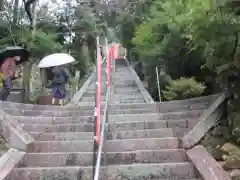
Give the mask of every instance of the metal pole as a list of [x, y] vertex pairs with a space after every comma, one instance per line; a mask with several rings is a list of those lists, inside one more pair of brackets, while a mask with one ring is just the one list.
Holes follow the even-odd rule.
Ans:
[[[109, 48], [108, 41], [107, 37], [105, 37], [106, 51], [106, 88], [110, 88], [110, 84], [111, 86], [109, 77], [110, 75], [110, 69], [109, 66], [110, 66], [109, 62], [110, 64], [109, 59]], [[110, 96], [110, 93], [109, 94]]]
[[105, 117], [106, 119], [105, 124], [105, 128], [104, 137], [101, 138], [104, 138], [103, 143], [104, 159], [104, 164], [106, 167], [108, 163], [107, 160], [107, 153], [106, 149], [107, 135], [108, 131], [109, 133], [108, 118], [108, 104], [109, 100], [111, 99], [109, 99], [110, 95], [109, 97], [110, 93], [110, 89], [107, 89], [106, 99], [105, 103], [107, 103], [106, 106], [107, 106], [106, 108], [106, 112], [105, 110], [106, 115]]
[[113, 95], [116, 91], [116, 87], [114, 81], [115, 83], [116, 77], [116, 67], [115, 69], [116, 64], [115, 51], [116, 50], [114, 47], [114, 55], [113, 59], [114, 57], [113, 62], [113, 81], [112, 79], [113, 85]]
[[94, 125], [94, 138], [93, 155], [93, 177], [94, 179], [95, 171], [96, 164], [97, 158], [97, 152], [99, 147], [98, 146], [97, 131], [96, 133], [97, 127], [97, 118], [98, 120], [97, 114], [98, 116], [97, 112], [97, 108], [100, 108], [97, 103], [99, 102], [97, 102], [98, 96], [98, 61], [97, 63], [98, 59], [98, 54], [99, 42], [99, 38], [97, 35], [96, 41], [97, 45], [96, 62], [96, 86], [95, 103], [95, 109], [94, 114], [95, 118]]
[[159, 77], [158, 68], [156, 65], [156, 69], [157, 81], [158, 88], [159, 98], [159, 102], [161, 102], [161, 95], [160, 84]]

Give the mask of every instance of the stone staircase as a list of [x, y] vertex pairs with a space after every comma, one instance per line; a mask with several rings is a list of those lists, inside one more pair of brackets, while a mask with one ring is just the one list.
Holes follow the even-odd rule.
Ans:
[[[102, 164], [100, 168], [100, 180], [203, 180], [194, 166], [189, 160], [185, 150], [182, 148], [181, 137], [183, 136], [198, 123], [199, 116], [216, 100], [216, 95], [188, 100], [159, 103], [146, 103], [145, 100], [125, 63], [120, 61], [116, 66], [115, 83], [114, 91], [109, 108], [109, 121], [106, 125], [107, 141], [104, 149], [106, 152], [107, 166], [104, 166], [102, 157]], [[1, 105], [2, 110], [11, 115], [11, 120], [19, 123], [24, 131], [34, 138], [34, 142], [28, 152], [24, 154], [9, 173], [4, 180], [88, 180], [92, 179], [93, 126], [94, 119], [93, 115], [94, 105], [95, 85], [94, 78], [76, 107], [34, 106], [33, 105], [7, 104]]]

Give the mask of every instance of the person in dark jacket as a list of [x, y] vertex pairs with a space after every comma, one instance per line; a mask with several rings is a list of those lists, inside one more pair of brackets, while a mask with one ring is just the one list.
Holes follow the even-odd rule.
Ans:
[[20, 73], [20, 72], [17, 66], [16, 65], [16, 61], [19, 61], [20, 59], [20, 57], [16, 56], [17, 57], [9, 58], [5, 59], [3, 63], [0, 68], [0, 71], [3, 73], [4, 77], [3, 81], [3, 85], [0, 92], [0, 100], [5, 102], [10, 94], [12, 87], [12, 80], [15, 78], [19, 77]]
[[52, 69], [53, 77], [53, 79], [51, 85], [52, 83], [52, 95], [53, 99], [52, 100], [52, 104], [54, 104], [56, 99], [58, 99], [61, 106], [64, 104], [64, 99], [66, 96], [66, 90], [65, 86], [68, 81], [68, 77], [69, 78], [67, 70], [62, 66], [57, 66]]

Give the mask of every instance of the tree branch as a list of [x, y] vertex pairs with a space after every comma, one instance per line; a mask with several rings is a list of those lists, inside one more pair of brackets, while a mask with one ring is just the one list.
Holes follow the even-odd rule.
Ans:
[[8, 21], [9, 31], [10, 34], [13, 42], [15, 46], [16, 44], [16, 42], [13, 35], [12, 30], [12, 24], [11, 26], [12, 23], [10, 19], [10, 18], [7, 13], [5, 13], [7, 21]]

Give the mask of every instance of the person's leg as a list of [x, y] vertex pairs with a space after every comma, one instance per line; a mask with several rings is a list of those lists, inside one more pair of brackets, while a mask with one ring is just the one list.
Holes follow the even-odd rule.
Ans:
[[1, 88], [0, 95], [0, 100], [3, 101], [4, 97], [4, 90], [5, 92], [4, 88]]
[[2, 101], [6, 101], [10, 93], [10, 89], [8, 88], [2, 88], [0, 92], [0, 100]]
[[59, 99], [59, 102], [62, 107], [64, 104], [64, 100], [63, 99]]
[[64, 101], [66, 94], [66, 93], [65, 89], [61, 89], [61, 91], [59, 91], [59, 102], [62, 107], [64, 105]]
[[7, 99], [10, 94], [11, 90], [10, 89], [6, 89], [4, 96], [4, 101], [7, 100]]
[[52, 100], [52, 104], [55, 104], [55, 98], [53, 96]]

